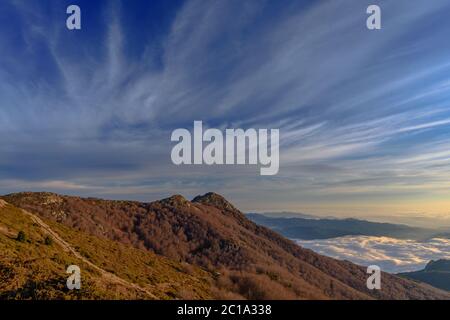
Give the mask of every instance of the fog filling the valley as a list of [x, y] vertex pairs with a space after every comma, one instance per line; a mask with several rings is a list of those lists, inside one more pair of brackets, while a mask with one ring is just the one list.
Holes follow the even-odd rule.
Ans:
[[346, 236], [337, 238], [318, 240], [295, 240], [296, 243], [303, 247], [311, 249], [318, 253], [342, 260], [347, 260], [364, 266], [373, 265], [378, 265], [384, 271], [394, 273], [413, 271], [423, 269], [430, 260], [446, 259], [450, 259], [450, 240], [437, 238], [432, 239], [422, 242], [414, 240], [403, 240], [385, 237], [359, 236]]

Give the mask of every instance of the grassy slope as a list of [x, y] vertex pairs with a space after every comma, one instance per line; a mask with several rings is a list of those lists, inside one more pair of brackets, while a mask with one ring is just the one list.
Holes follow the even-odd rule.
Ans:
[[[19, 209], [9, 205], [0, 208], [0, 299], [148, 299], [153, 298], [144, 292], [123, 284], [109, 281], [100, 272], [64, 250], [56, 243], [45, 245], [46, 232]], [[68, 242], [84, 257], [97, 266], [120, 277], [125, 280], [136, 284], [148, 290], [159, 299], [188, 298], [210, 298], [209, 287], [210, 275], [198, 268], [175, 262], [148, 252], [115, 242], [87, 235], [51, 221], [45, 221], [49, 226]], [[82, 271], [82, 289], [70, 291], [65, 286], [68, 275], [64, 272], [70, 264], [78, 265]], [[20, 242], [14, 239], [19, 231], [24, 231], [28, 241]]]
[[[211, 290], [215, 298], [284, 299], [448, 299], [448, 294], [437, 289], [384, 273], [382, 290], [370, 291], [366, 288], [367, 269], [348, 262], [332, 259], [302, 248], [272, 231], [251, 222], [220, 195], [208, 194], [189, 201], [178, 195], [150, 203], [71, 197], [45, 193], [20, 193], [1, 197], [6, 201], [36, 214], [51, 224], [50, 220], [64, 225], [70, 229], [61, 229], [70, 243], [76, 244], [77, 239], [69, 239], [71, 230], [81, 230], [94, 237], [121, 243], [125, 246], [131, 245], [140, 250], [144, 249], [148, 252], [156, 252], [174, 261], [183, 261], [206, 268], [214, 274], [214, 281]], [[97, 243], [90, 248], [84, 236], [79, 251], [92, 260], [102, 258], [95, 263], [109, 270], [108, 257], [96, 253]], [[136, 272], [127, 270], [132, 264], [123, 258], [123, 263], [113, 263], [119, 258], [114, 258], [111, 268], [123, 278], [135, 277]], [[138, 283], [142, 278], [131, 278]], [[63, 228], [58, 223], [54, 228]], [[136, 263], [136, 268], [140, 270], [140, 264]], [[132, 255], [129, 260], [137, 259]]]

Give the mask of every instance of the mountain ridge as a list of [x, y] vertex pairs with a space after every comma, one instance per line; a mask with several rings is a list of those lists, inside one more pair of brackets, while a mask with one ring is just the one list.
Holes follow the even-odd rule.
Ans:
[[450, 260], [442, 259], [437, 260], [430, 260], [423, 270], [411, 272], [400, 273], [399, 275], [403, 277], [427, 283], [433, 286], [450, 292]]
[[323, 218], [313, 219], [294, 217], [284, 217], [278, 218], [265, 216], [265, 215], [249, 213], [246, 216], [251, 220], [274, 230], [291, 239], [312, 240], [333, 238], [345, 236], [356, 236], [360, 235], [369, 236], [385, 236], [403, 239], [410, 239], [423, 240], [431, 238], [440, 234], [439, 230], [407, 226], [409, 225], [386, 223], [374, 222], [352, 218], [339, 219]]
[[44, 193], [19, 193], [1, 197], [6, 201], [20, 208], [27, 210], [47, 219], [93, 236], [115, 241], [164, 256], [172, 260], [184, 262], [203, 268], [217, 275], [215, 283], [215, 297], [234, 295], [249, 299], [449, 299], [448, 295], [434, 288], [406, 280], [393, 275], [383, 273], [385, 284], [382, 290], [371, 291], [366, 288], [367, 273], [364, 268], [346, 261], [340, 261], [317, 254], [310, 250], [299, 247], [291, 241], [264, 227], [257, 225], [249, 220], [227, 200], [218, 194], [210, 193], [197, 197], [190, 201], [181, 196], [174, 196], [158, 201], [147, 203], [132, 201], [113, 201], [90, 198], [83, 198]]

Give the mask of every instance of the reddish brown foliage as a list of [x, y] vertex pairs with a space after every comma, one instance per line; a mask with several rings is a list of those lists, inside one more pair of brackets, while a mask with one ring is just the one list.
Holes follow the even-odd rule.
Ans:
[[266, 228], [257, 225], [250, 221], [238, 210], [221, 196], [211, 193], [195, 198], [192, 202], [178, 196], [150, 203], [126, 201], [111, 201], [63, 196], [46, 193], [21, 193], [3, 197], [6, 201], [45, 217], [100, 237], [104, 237], [150, 250], [173, 259], [199, 265], [211, 271], [216, 276], [215, 292], [219, 298], [284, 299], [368, 299], [372, 298], [391, 299], [430, 298], [445, 297], [444, 293], [422, 285], [387, 274], [384, 277], [382, 290], [367, 291], [365, 269], [352, 263], [331, 259], [302, 248]]

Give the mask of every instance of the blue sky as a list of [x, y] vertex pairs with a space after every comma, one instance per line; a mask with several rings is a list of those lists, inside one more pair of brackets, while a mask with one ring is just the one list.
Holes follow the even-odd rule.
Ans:
[[[323, 214], [362, 216], [380, 214], [450, 215], [450, 40], [449, 2], [445, 0], [423, 1], [232, 1], [115, 1], [111, 0], [69, 1], [52, 0], [34, 1], [5, 0], [0, 6], [0, 193], [28, 190], [45, 190], [71, 194], [150, 201], [176, 193], [190, 197], [209, 191], [221, 192], [244, 210], [287, 210]], [[176, 167], [170, 161], [171, 131], [180, 127], [190, 128], [195, 120], [203, 120], [208, 126], [222, 128], [280, 128], [280, 173], [275, 177], [259, 176], [259, 168], [251, 166]], [[82, 31], [70, 31], [65, 28], [66, 8], [70, 4], [80, 5], [82, 12]], [[366, 27], [366, 7], [377, 3], [382, 9], [382, 31], [369, 31]]]

